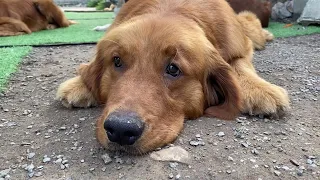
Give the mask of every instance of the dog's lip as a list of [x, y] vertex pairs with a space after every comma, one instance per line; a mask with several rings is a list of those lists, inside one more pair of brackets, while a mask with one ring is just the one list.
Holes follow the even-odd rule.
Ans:
[[139, 143], [135, 143], [132, 145], [120, 145], [114, 142], [108, 142], [107, 148], [106, 149], [113, 151], [124, 151], [130, 154], [141, 154], [139, 155], [145, 154], [140, 150], [139, 146]]

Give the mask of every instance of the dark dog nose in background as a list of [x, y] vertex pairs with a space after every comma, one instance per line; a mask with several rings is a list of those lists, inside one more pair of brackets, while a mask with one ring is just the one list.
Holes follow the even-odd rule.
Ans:
[[134, 112], [124, 111], [115, 111], [117, 112], [112, 112], [107, 118], [104, 123], [104, 128], [106, 131], [108, 138], [111, 142], [115, 142], [121, 145], [131, 145], [135, 143], [138, 140], [142, 133], [144, 129], [144, 124], [140, 117], [135, 113]]

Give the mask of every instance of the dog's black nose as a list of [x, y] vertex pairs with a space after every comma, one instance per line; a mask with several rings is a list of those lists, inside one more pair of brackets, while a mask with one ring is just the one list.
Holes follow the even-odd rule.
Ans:
[[144, 128], [144, 124], [140, 117], [134, 112], [124, 111], [115, 111], [117, 112], [112, 112], [107, 118], [104, 123], [104, 127], [106, 131], [108, 138], [111, 142], [115, 142], [121, 145], [131, 145], [135, 143], [139, 138], [143, 132]]

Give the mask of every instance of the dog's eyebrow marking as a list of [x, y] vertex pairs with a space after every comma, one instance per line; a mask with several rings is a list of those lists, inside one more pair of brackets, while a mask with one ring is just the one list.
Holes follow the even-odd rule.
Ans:
[[109, 39], [103, 39], [106, 40], [110, 42], [112, 42], [118, 45], [118, 46], [122, 46], [117, 42]]
[[175, 55], [172, 60], [176, 60], [175, 59], [177, 56], [178, 52], [178, 48], [176, 48], [176, 52]]

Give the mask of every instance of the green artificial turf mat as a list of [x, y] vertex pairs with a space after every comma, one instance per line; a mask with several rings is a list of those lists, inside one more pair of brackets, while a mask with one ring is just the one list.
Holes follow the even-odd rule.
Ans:
[[112, 12], [65, 12], [65, 14], [67, 18], [72, 20], [83, 19], [112, 19], [114, 17], [114, 13]]
[[26, 47], [18, 47], [4, 48], [0, 48], [0, 93], [4, 88], [6, 83], [10, 76], [10, 74], [16, 71], [17, 67], [24, 56], [25, 56], [31, 51], [32, 47], [28, 46]]
[[4, 37], [0, 37], [0, 47], [4, 46], [31, 45], [29, 46], [36, 45], [41, 45], [62, 44], [85, 43], [93, 43], [98, 41], [102, 37], [105, 32], [98, 32], [92, 30], [94, 27], [104, 25], [113, 21], [113, 19], [93, 19], [91, 20], [77, 20], [78, 24], [72, 25], [66, 28], [60, 28], [52, 30], [46, 30], [35, 32], [29, 34], [17, 36]]
[[286, 24], [282, 23], [274, 22], [270, 22], [269, 25], [270, 26], [266, 29], [273, 33], [276, 38], [283, 37], [289, 37], [303, 35], [307, 35], [316, 33], [320, 33], [320, 26], [303, 26], [296, 24], [293, 25], [289, 27], [285, 27]]

